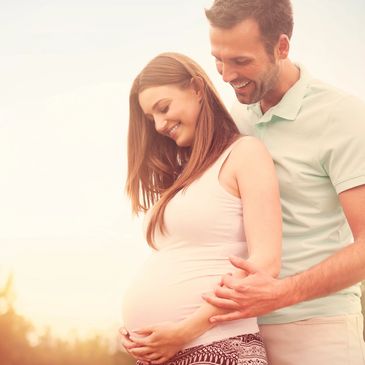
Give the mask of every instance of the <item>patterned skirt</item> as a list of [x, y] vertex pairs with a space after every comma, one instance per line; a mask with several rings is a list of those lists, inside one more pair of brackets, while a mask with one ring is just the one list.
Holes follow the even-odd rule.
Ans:
[[[179, 352], [176, 355], [163, 365], [268, 365], [266, 354], [261, 335], [258, 333], [256, 334], [246, 334], [214, 342], [207, 345], [201, 345], [189, 348]], [[145, 365], [141, 362], [137, 361], [137, 365]]]

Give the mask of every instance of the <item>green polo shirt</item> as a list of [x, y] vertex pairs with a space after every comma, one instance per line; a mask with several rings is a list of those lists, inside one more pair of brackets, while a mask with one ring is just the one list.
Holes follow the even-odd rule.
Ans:
[[[262, 114], [259, 104], [247, 105], [236, 103], [233, 108], [232, 115], [242, 133], [255, 136], [264, 142], [271, 154], [275, 163], [280, 186], [283, 220], [283, 246], [281, 278], [299, 273], [322, 261], [354, 240], [338, 199], [338, 193], [365, 183], [365, 105], [361, 101], [317, 80], [312, 78], [301, 67], [301, 77], [288, 91], [277, 105]], [[284, 323], [316, 317], [359, 313], [361, 309], [360, 297], [361, 293], [359, 285], [355, 285], [325, 297], [300, 303], [271, 313], [260, 318], [260, 323]]]

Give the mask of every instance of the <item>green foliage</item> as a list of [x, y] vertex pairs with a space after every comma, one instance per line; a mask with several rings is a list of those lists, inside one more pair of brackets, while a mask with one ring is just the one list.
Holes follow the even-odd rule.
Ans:
[[50, 331], [32, 341], [31, 339], [34, 334], [34, 329], [30, 321], [15, 312], [13, 305], [14, 297], [12, 287], [12, 277], [9, 278], [4, 288], [0, 288], [0, 364], [3, 365], [131, 365], [136, 363], [127, 354], [118, 351], [113, 353], [109, 350], [110, 344], [105, 340], [99, 336], [94, 337], [86, 340], [77, 340], [72, 343], [53, 338]]

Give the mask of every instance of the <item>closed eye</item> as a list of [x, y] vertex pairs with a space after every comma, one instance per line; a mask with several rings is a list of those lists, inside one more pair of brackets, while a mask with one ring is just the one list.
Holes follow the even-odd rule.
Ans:
[[169, 105], [166, 106], [160, 109], [160, 113], [167, 113], [169, 110]]
[[244, 58], [246, 59], [235, 59], [235, 63], [238, 65], [249, 65], [247, 64], [251, 63], [251, 59]]

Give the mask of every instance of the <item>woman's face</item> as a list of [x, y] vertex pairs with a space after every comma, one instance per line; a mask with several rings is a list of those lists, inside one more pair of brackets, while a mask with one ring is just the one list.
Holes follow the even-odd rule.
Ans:
[[147, 88], [139, 94], [139, 102], [142, 109], [146, 116], [155, 126], [157, 132], [174, 140], [177, 145], [181, 147], [187, 147], [192, 145], [194, 138], [197, 121], [201, 106], [200, 102], [201, 98], [201, 93], [192, 87], [183, 89], [176, 85], [165, 85]]

